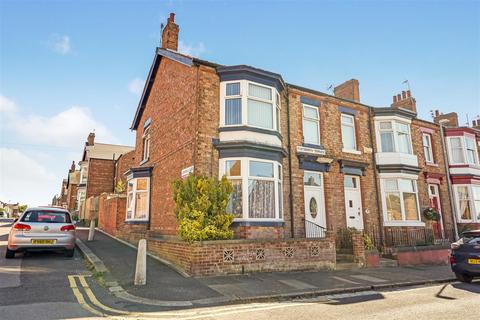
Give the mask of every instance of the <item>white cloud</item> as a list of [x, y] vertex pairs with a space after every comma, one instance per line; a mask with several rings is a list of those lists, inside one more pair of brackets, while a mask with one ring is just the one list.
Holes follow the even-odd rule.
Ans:
[[139, 96], [142, 94], [145, 82], [145, 81], [139, 78], [134, 78], [133, 81], [132, 79], [128, 85], [128, 90], [132, 93], [138, 96]]
[[52, 34], [49, 39], [49, 43], [52, 49], [56, 52], [60, 54], [65, 55], [72, 52], [70, 37], [66, 35]]
[[60, 189], [61, 180], [57, 182], [55, 175], [48, 171], [46, 167], [17, 149], [9, 148], [0, 148], [0, 199], [3, 201], [19, 202], [23, 204], [27, 204], [31, 206], [48, 204], [53, 196], [52, 190]]
[[2, 95], [0, 95], [0, 113], [10, 114], [14, 113], [17, 109], [16, 105], [13, 101], [6, 97]]
[[197, 44], [191, 45], [192, 44], [187, 44], [182, 40], [180, 40], [178, 46], [178, 51], [184, 54], [191, 56], [198, 57], [202, 55], [206, 50], [206, 48], [202, 41]]

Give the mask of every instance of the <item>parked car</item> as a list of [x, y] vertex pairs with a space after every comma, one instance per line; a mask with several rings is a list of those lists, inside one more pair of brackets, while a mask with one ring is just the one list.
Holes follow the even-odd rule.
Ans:
[[470, 283], [474, 277], [480, 277], [480, 230], [474, 230], [462, 233], [461, 239], [451, 245], [452, 253], [451, 251], [450, 261], [451, 267], [456, 276], [459, 281]]
[[76, 240], [75, 227], [72, 221], [70, 213], [66, 209], [49, 207], [28, 208], [19, 219], [15, 220], [11, 228], [8, 238], [8, 242], [5, 256], [7, 259], [14, 258], [16, 252], [30, 251], [37, 250], [41, 251], [46, 250], [63, 250], [66, 256], [70, 257], [74, 256], [75, 238]]

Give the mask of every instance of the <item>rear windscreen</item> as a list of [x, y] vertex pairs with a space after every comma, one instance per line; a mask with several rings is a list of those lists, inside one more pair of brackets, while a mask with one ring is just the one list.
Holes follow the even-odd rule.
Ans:
[[64, 212], [44, 211], [27, 211], [23, 216], [21, 220], [23, 222], [34, 222], [55, 223], [71, 223], [70, 215]]

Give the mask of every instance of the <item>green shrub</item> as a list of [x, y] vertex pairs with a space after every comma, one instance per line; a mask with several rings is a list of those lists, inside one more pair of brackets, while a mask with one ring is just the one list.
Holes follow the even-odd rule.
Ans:
[[230, 195], [233, 189], [229, 181], [224, 177], [220, 180], [203, 176], [189, 175], [186, 179], [180, 180], [176, 180], [173, 184], [173, 188], [175, 205], [175, 209], [178, 225], [177, 232], [182, 239], [189, 242], [207, 240], [231, 239], [233, 236], [233, 231], [229, 229], [234, 217], [235, 216], [226, 213], [226, 209]]
[[374, 244], [370, 236], [369, 235], [364, 233], [362, 237], [363, 237], [364, 244], [365, 250], [372, 250], [376, 249]]

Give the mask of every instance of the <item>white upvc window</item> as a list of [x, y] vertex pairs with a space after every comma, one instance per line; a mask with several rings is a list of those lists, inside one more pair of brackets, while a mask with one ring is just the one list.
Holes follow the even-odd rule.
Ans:
[[283, 206], [282, 167], [279, 162], [253, 158], [227, 158], [220, 160], [220, 176], [226, 176], [233, 186], [233, 191], [227, 206], [227, 212], [234, 214], [236, 220], [249, 220], [262, 221], [283, 220]]
[[480, 185], [454, 185], [454, 192], [457, 210], [459, 222], [470, 223], [476, 223], [480, 222]]
[[420, 214], [417, 185], [417, 181], [413, 179], [392, 176], [387, 178], [381, 178], [381, 193], [383, 206], [385, 225], [417, 225], [422, 224]]
[[380, 152], [392, 152], [408, 154], [412, 154], [412, 146], [410, 130], [410, 125], [409, 123], [397, 120], [379, 120], [377, 123], [377, 135], [380, 141], [379, 148]]
[[149, 158], [150, 146], [151, 140], [150, 131], [150, 127], [148, 127], [144, 129], [144, 132], [142, 138], [142, 144], [143, 148], [142, 157], [142, 162], [144, 162], [148, 160]]
[[88, 162], [87, 164], [83, 164], [80, 169], [80, 184], [85, 184], [87, 183], [88, 171]]
[[280, 131], [280, 96], [277, 91], [276, 88], [245, 80], [238, 80], [236, 81], [227, 81], [221, 83], [221, 113], [220, 126], [223, 127], [243, 125], [275, 131]]
[[345, 114], [341, 114], [341, 128], [342, 138], [343, 150], [348, 152], [349, 151], [356, 151], [357, 149], [356, 143], [355, 122], [355, 118], [353, 115]]
[[431, 135], [427, 133], [423, 133], [422, 136], [422, 141], [425, 159], [426, 163], [430, 163], [430, 164], [434, 163]]
[[80, 209], [82, 204], [85, 200], [86, 195], [86, 191], [84, 190], [79, 190], [77, 194], [77, 208]]
[[464, 135], [466, 136], [456, 136], [447, 138], [449, 158], [451, 164], [467, 164], [478, 165], [479, 163], [476, 142], [475, 138], [470, 136]]
[[150, 178], [146, 177], [140, 177], [132, 179], [127, 182], [127, 202], [126, 217], [126, 221], [148, 221], [149, 217], [149, 203], [150, 199], [149, 195], [150, 191]]
[[303, 122], [302, 120], [303, 128], [303, 135], [304, 143], [316, 145], [320, 145], [320, 131], [319, 116], [319, 112], [318, 107], [312, 106], [303, 103]]

